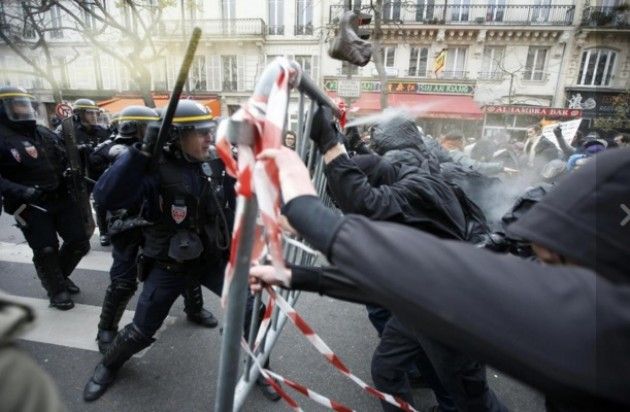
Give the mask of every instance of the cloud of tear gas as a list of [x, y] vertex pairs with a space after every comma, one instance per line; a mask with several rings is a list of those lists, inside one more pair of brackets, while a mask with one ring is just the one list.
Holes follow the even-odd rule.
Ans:
[[431, 101], [424, 103], [411, 106], [389, 107], [380, 112], [351, 120], [347, 123], [346, 127], [358, 126], [376, 124], [390, 120], [397, 117], [405, 117], [413, 120], [420, 115], [429, 111], [436, 105]]

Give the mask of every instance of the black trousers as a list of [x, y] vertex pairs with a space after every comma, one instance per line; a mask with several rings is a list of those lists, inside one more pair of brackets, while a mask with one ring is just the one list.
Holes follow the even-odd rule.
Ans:
[[[371, 368], [373, 381], [377, 389], [398, 397], [413, 405], [414, 403], [407, 372], [410, 364], [416, 364], [425, 381], [433, 391], [442, 412], [453, 412], [457, 411], [453, 400], [441, 382], [427, 355], [414, 334], [406, 329], [393, 315], [384, 327], [380, 342], [373, 355]], [[400, 411], [396, 407], [381, 400], [383, 411]]]
[[37, 202], [35, 203], [48, 211], [45, 212], [28, 205], [20, 215], [26, 222], [26, 227], [20, 227], [29, 246], [34, 250], [40, 250], [47, 247], [52, 247], [57, 250], [59, 249], [58, 235], [67, 244], [81, 244], [89, 241], [84, 227], [81, 223], [81, 214], [76, 203], [63, 194], [44, 201]]
[[[190, 276], [198, 276], [200, 283], [218, 296], [222, 294], [225, 263], [203, 267], [208, 269], [200, 275], [170, 272], [156, 265], [155, 264], [143, 284], [143, 288], [137, 304], [133, 322], [145, 337], [152, 337], [162, 324], [174, 302], [183, 291], [187, 283], [191, 281]], [[248, 294], [246, 317], [246, 329], [251, 319], [251, 312], [253, 305], [253, 296]]]
[[[408, 329], [393, 316], [385, 327], [380, 343], [375, 352], [372, 362], [372, 376], [377, 388], [399, 396], [408, 401], [413, 400], [405, 372], [410, 359], [415, 361], [422, 375], [433, 390], [441, 410], [448, 411], [486, 412], [507, 411], [487, 384], [485, 365], [428, 337], [414, 333]], [[397, 410], [384, 405], [384, 410]]]
[[137, 256], [143, 240], [142, 228], [136, 228], [124, 231], [111, 237], [113, 262], [110, 271], [110, 278], [112, 282], [119, 281], [129, 283], [135, 283], [137, 275]]

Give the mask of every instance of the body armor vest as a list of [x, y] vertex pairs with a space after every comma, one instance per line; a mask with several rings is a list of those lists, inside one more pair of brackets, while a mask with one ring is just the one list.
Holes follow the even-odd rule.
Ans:
[[[66, 163], [65, 154], [56, 137], [52, 132], [43, 127], [39, 126], [31, 133], [21, 132], [0, 124], [0, 172], [5, 179], [26, 186], [37, 186], [45, 192], [54, 192], [62, 187], [64, 167]], [[12, 210], [17, 200], [6, 197], [5, 202], [6, 209]]]
[[182, 159], [174, 158], [172, 155], [163, 159], [158, 166], [159, 186], [159, 213], [153, 225], [145, 228], [145, 243], [144, 254], [152, 258], [165, 261], [173, 260], [183, 262], [203, 257], [210, 258], [221, 254], [221, 246], [226, 243], [229, 230], [226, 223], [222, 188], [219, 179], [214, 179], [208, 163], [192, 163]]

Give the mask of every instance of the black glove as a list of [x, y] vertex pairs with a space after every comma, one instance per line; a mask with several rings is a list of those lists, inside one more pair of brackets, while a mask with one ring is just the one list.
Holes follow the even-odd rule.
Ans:
[[22, 191], [21, 196], [22, 200], [27, 203], [31, 203], [38, 200], [43, 194], [42, 190], [36, 187], [24, 187], [26, 188]]
[[141, 151], [147, 155], [152, 156], [154, 152], [154, 148], [157, 141], [158, 134], [160, 129], [160, 125], [156, 124], [149, 124], [146, 129], [142, 144]]
[[560, 126], [558, 126], [553, 129], [553, 131], [554, 135], [558, 138], [561, 138], [562, 136], [562, 130]]
[[354, 150], [361, 142], [361, 137], [359, 131], [357, 127], [348, 127], [345, 135], [348, 142], [348, 145], [351, 150]]
[[321, 154], [325, 154], [330, 148], [343, 141], [339, 136], [340, 132], [337, 128], [335, 119], [330, 108], [326, 106], [318, 106], [317, 110], [314, 113], [310, 137], [317, 146]]

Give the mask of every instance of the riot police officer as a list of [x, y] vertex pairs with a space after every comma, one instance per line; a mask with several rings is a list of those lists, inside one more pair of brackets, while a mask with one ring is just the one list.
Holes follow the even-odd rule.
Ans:
[[[235, 207], [234, 181], [226, 175], [222, 162], [208, 158], [216, 124], [207, 108], [193, 101], [184, 100], [178, 103], [171, 132], [172, 140], [167, 146], [160, 161], [152, 165], [149, 139], [145, 139], [142, 150], [132, 146], [102, 177], [96, 185], [96, 198], [110, 210], [126, 208], [143, 200], [147, 216], [154, 224], [145, 228], [144, 233], [142, 272], [147, 274], [138, 302], [133, 321], [122, 329], [109, 347], [84, 390], [84, 399], [89, 402], [99, 398], [113, 381], [117, 370], [134, 354], [147, 347], [154, 341], [153, 336], [162, 324], [176, 298], [182, 293], [188, 278], [194, 277], [219, 296], [221, 292], [224, 270], [229, 251], [230, 225]], [[249, 299], [246, 313], [250, 315], [253, 299]]]
[[[14, 214], [17, 222], [33, 252], [33, 260], [37, 274], [48, 294], [52, 306], [62, 310], [71, 309], [74, 305], [69, 293], [79, 293], [79, 289], [69, 278], [79, 261], [90, 249], [89, 239], [82, 226], [76, 224], [81, 215], [76, 202], [72, 201], [63, 177], [67, 162], [65, 151], [56, 135], [48, 129], [35, 123], [34, 98], [20, 87], [1, 87], [0, 92], [0, 184], [5, 211]], [[59, 248], [58, 234], [64, 242]]]
[[[110, 135], [110, 131], [99, 124], [99, 118], [101, 110], [93, 100], [83, 98], [75, 101], [72, 106], [74, 119], [75, 136], [80, 155], [82, 168], [85, 176], [92, 180], [97, 180], [104, 170], [100, 165], [96, 165], [89, 162], [89, 157], [97, 145], [108, 139]], [[109, 236], [107, 232], [106, 218], [104, 212], [95, 205], [96, 219], [100, 234], [100, 242], [102, 246], [108, 246], [110, 243]], [[92, 187], [91, 184], [87, 186], [91, 193]]]
[[[141, 203], [128, 207], [127, 209], [107, 210], [108, 232], [111, 238], [113, 262], [110, 271], [111, 282], [104, 297], [97, 336], [99, 350], [104, 353], [117, 334], [119, 321], [128, 302], [137, 289], [137, 268], [136, 261], [142, 242], [142, 227], [150, 224], [141, 214]], [[141, 142], [148, 124], [160, 121], [156, 110], [143, 106], [129, 106], [122, 111], [117, 118], [118, 124], [118, 135], [112, 140], [107, 140], [99, 145], [90, 156], [90, 163], [105, 169], [132, 145]], [[185, 310], [188, 320], [206, 327], [216, 327], [218, 322], [212, 313], [203, 308], [203, 298], [200, 284], [196, 278], [191, 278], [184, 290]]]

